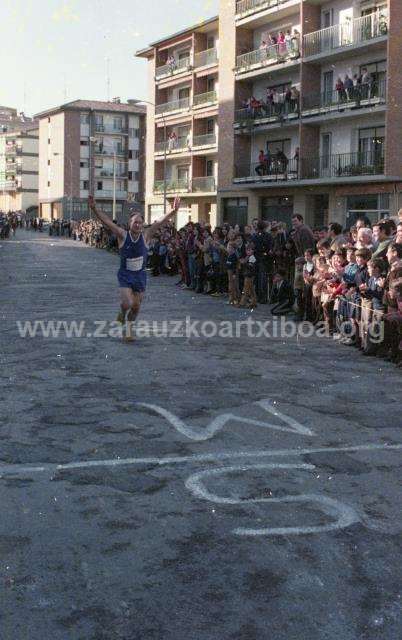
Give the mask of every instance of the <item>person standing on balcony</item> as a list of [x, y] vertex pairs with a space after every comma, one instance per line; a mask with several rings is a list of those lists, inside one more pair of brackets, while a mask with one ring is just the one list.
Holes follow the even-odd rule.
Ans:
[[292, 55], [295, 59], [296, 58], [300, 57], [300, 34], [298, 30], [294, 29], [292, 37]]
[[177, 136], [175, 132], [173, 131], [169, 133], [168, 138], [168, 148], [169, 152], [173, 151], [177, 146]]
[[292, 38], [290, 29], [289, 28], [286, 32], [285, 37], [286, 51], [288, 56], [290, 56], [292, 53]]
[[354, 86], [353, 81], [349, 76], [347, 73], [345, 76], [344, 82], [344, 86], [347, 96], [348, 99], [351, 100], [354, 98]]
[[299, 112], [300, 93], [296, 86], [291, 87], [291, 107], [293, 112]]
[[261, 177], [261, 176], [265, 174], [265, 157], [264, 150], [261, 149], [259, 152], [258, 159], [258, 164], [255, 169], [256, 174]]
[[93, 213], [117, 238], [121, 261], [118, 275], [121, 303], [121, 307], [117, 319], [122, 325], [126, 325], [126, 340], [132, 340], [132, 325], [139, 313], [146, 286], [146, 269], [149, 243], [155, 234], [178, 210], [180, 203], [180, 198], [176, 197], [171, 211], [160, 220], [154, 223], [144, 231], [144, 220], [141, 214], [134, 211], [129, 221], [127, 231], [116, 224], [102, 211], [97, 209], [95, 199], [91, 195], [88, 200], [89, 208]]
[[285, 33], [281, 30], [278, 35], [278, 54], [281, 59], [285, 59], [286, 58], [287, 48], [286, 44]]

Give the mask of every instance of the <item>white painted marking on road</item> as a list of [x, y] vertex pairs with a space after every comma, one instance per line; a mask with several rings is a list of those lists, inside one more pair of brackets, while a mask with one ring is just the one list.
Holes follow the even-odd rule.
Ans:
[[273, 403], [268, 399], [257, 401], [255, 404], [274, 416], [285, 422], [288, 426], [282, 426], [249, 418], [237, 416], [231, 413], [224, 413], [214, 418], [205, 428], [193, 427], [183, 422], [180, 418], [169, 411], [156, 405], [145, 403], [136, 403], [136, 407], [143, 407], [163, 417], [180, 433], [190, 439], [196, 441], [205, 441], [213, 437], [217, 432], [221, 431], [228, 422], [236, 422], [278, 431], [294, 433], [301, 435], [315, 436], [314, 432], [310, 429], [302, 425], [294, 419], [279, 412]]
[[11, 475], [53, 471], [70, 470], [86, 468], [140, 465], [157, 465], [161, 466], [192, 463], [215, 462], [239, 458], [247, 459], [254, 458], [298, 456], [309, 455], [317, 453], [348, 453], [370, 451], [397, 451], [402, 450], [402, 444], [389, 445], [385, 444], [368, 444], [349, 446], [270, 450], [264, 451], [235, 451], [219, 452], [208, 454], [197, 454], [185, 456], [148, 457], [77, 461], [63, 464], [47, 463], [39, 467], [31, 467], [27, 465], [13, 464], [0, 466], [0, 478]]
[[309, 526], [300, 526], [253, 528], [240, 527], [233, 530], [233, 534], [245, 536], [297, 535], [322, 533], [346, 528], [360, 521], [359, 515], [353, 508], [327, 496], [315, 494], [304, 494], [296, 496], [287, 495], [279, 498], [264, 498], [248, 499], [218, 496], [207, 489], [202, 481], [206, 479], [226, 475], [230, 473], [243, 472], [254, 470], [295, 469], [311, 471], [315, 469], [314, 465], [304, 464], [286, 464], [269, 463], [245, 466], [234, 466], [210, 470], [204, 470], [189, 477], [185, 483], [186, 487], [192, 492], [194, 496], [217, 504], [228, 505], [266, 503], [266, 504], [307, 503], [314, 503], [327, 515], [332, 517], [336, 520], [325, 525]]

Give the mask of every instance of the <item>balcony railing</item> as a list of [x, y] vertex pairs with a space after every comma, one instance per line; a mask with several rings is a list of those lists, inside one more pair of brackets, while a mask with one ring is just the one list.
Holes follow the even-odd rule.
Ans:
[[282, 4], [288, 2], [288, 0], [238, 0], [236, 3], [236, 17], [242, 17], [245, 15], [249, 15], [273, 7], [277, 7]]
[[[104, 146], [95, 145], [94, 148], [94, 154], [97, 155], [102, 155], [112, 157], [114, 156], [114, 151], [113, 149], [102, 147]], [[125, 155], [125, 151], [121, 148], [117, 148], [115, 152], [117, 156], [120, 156]]]
[[290, 60], [294, 60], [300, 57], [300, 50], [298, 38], [293, 38], [289, 46], [285, 43], [266, 46], [244, 54], [237, 57], [236, 70], [237, 73], [251, 70], [252, 68], [269, 66], [283, 63]]
[[[353, 110], [370, 106], [386, 103], [386, 81], [368, 83], [363, 83], [346, 89], [318, 94], [308, 95], [303, 98], [303, 109], [304, 115], [317, 115], [317, 113], [327, 113], [332, 111], [337, 112], [349, 109]], [[310, 113], [305, 114], [306, 111]]]
[[239, 181], [252, 182], [260, 181], [269, 182], [273, 182], [298, 179], [299, 169], [299, 162], [296, 158], [279, 160], [273, 157], [269, 162], [246, 163], [235, 166], [235, 179]]
[[15, 144], [10, 144], [12, 145], [6, 145], [5, 149], [5, 153], [8, 154], [13, 154], [18, 153], [16, 152], [22, 149]]
[[261, 103], [261, 105], [257, 107], [250, 107], [237, 110], [235, 114], [235, 124], [244, 125], [244, 126], [262, 123], [268, 120], [272, 122], [275, 122], [299, 117], [299, 98], [293, 98], [289, 101], [285, 101], [284, 96], [280, 96], [280, 101], [275, 103]]
[[190, 56], [182, 59], [174, 59], [171, 63], [160, 66], [156, 68], [155, 74], [155, 78], [159, 79], [166, 76], [173, 75], [177, 72], [185, 70], [190, 69], [191, 65], [191, 61]]
[[376, 11], [374, 13], [323, 29], [305, 35], [303, 41], [304, 45], [303, 52], [304, 57], [312, 56], [325, 53], [329, 53], [355, 45], [359, 45], [380, 37], [386, 36], [388, 32], [388, 19], [383, 13]]
[[348, 153], [323, 156], [312, 158], [303, 158], [300, 163], [300, 179], [316, 179], [354, 177], [358, 176], [381, 175], [384, 173], [384, 158], [380, 149], [376, 150], [362, 151]]
[[[186, 135], [185, 137], [180, 137], [173, 141], [170, 139], [166, 139], [166, 149], [167, 153], [174, 151], [179, 151], [188, 148], [188, 143]], [[165, 141], [155, 143], [155, 152], [158, 153], [164, 152], [165, 148]]]
[[13, 191], [17, 189], [18, 187], [18, 183], [15, 181], [5, 180], [7, 181], [0, 181], [0, 190], [11, 191], [9, 190]]
[[216, 191], [216, 184], [214, 176], [205, 176], [203, 177], [193, 177], [192, 182], [192, 192], [198, 192], [211, 193]]
[[213, 103], [217, 102], [217, 92], [215, 91], [210, 91], [208, 92], [194, 95], [193, 102], [193, 106], [198, 106], [209, 103]]
[[127, 127], [114, 127], [113, 125], [101, 124], [96, 123], [95, 126], [95, 131], [98, 132], [109, 134], [118, 134], [123, 135], [128, 133], [128, 131]]
[[384, 159], [381, 148], [376, 150], [363, 151], [341, 154], [337, 154], [308, 158], [277, 159], [273, 156], [268, 162], [246, 163], [235, 166], [235, 174], [234, 178], [236, 182], [272, 182], [298, 180], [329, 179], [376, 175], [384, 175]]
[[[176, 180], [168, 180], [166, 184], [166, 192], [176, 192], [183, 191], [188, 192], [190, 189], [189, 179], [178, 179]], [[159, 193], [164, 192], [164, 180], [156, 180], [154, 186], [154, 192]]]
[[195, 54], [194, 59], [194, 67], [196, 68], [205, 66], [217, 63], [218, 59], [218, 53], [216, 48], [212, 48]]
[[[97, 169], [94, 176], [98, 177], [113, 178], [114, 174], [113, 169]], [[123, 172], [116, 171], [116, 178], [119, 179], [126, 178], [127, 176], [127, 171]]]
[[213, 132], [212, 134], [208, 134], [196, 136], [194, 136], [193, 141], [193, 148], [197, 147], [208, 146], [216, 145], [217, 140], [216, 136]]
[[[113, 190], [96, 190], [95, 193], [95, 197], [102, 198], [113, 198]], [[127, 191], [124, 191], [116, 190], [115, 194], [117, 199], [126, 199], [127, 197]]]
[[155, 113], [157, 115], [163, 114], [168, 112], [189, 109], [190, 105], [190, 98], [188, 97], [162, 104], [156, 106]]

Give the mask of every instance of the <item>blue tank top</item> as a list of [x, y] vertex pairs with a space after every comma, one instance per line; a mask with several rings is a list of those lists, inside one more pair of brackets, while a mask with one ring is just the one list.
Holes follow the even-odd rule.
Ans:
[[146, 270], [148, 254], [148, 249], [142, 233], [136, 241], [133, 240], [130, 233], [128, 231], [123, 245], [120, 249], [120, 267], [118, 276], [121, 286], [132, 285], [140, 285], [139, 289], [144, 289], [146, 282]]

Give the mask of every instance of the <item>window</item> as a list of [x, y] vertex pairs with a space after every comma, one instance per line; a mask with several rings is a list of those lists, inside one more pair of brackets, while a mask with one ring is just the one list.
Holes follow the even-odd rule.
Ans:
[[206, 176], [213, 176], [214, 174], [214, 165], [213, 160], [208, 159], [207, 161], [206, 159]]
[[274, 156], [278, 151], [282, 151], [289, 159], [290, 155], [291, 143], [290, 139], [286, 139], [282, 140], [267, 141], [266, 145], [268, 151], [271, 156]]
[[383, 165], [385, 146], [385, 127], [374, 127], [372, 128], [364, 128], [359, 130], [359, 154], [358, 163], [368, 166], [378, 165], [378, 169], [381, 173], [381, 165]]
[[360, 65], [360, 73], [361, 75], [366, 72], [370, 74], [371, 78], [371, 85], [369, 90], [370, 94], [368, 97], [385, 97], [386, 89], [386, 68], [387, 64], [385, 60], [381, 60], [383, 61], [374, 62], [366, 64]]
[[178, 166], [177, 169], [177, 173], [178, 181], [181, 182], [186, 183], [188, 182], [189, 172], [189, 166], [185, 165], [183, 166]]
[[128, 179], [130, 182], [133, 178], [132, 175], [133, 177], [133, 173], [134, 172], [130, 171], [128, 173]]
[[223, 198], [223, 221], [232, 225], [238, 224], [241, 225], [246, 225], [248, 216], [248, 198]]
[[208, 119], [206, 123], [207, 134], [214, 134], [215, 130], [215, 120], [213, 119]]
[[207, 79], [207, 92], [210, 92], [215, 90], [215, 79], [214, 77], [210, 77], [208, 78]]
[[121, 131], [123, 127], [123, 121], [122, 117], [113, 117], [113, 129], [117, 131]]
[[81, 139], [80, 142], [80, 146], [88, 146], [88, 140], [85, 140]]
[[323, 95], [325, 104], [332, 104], [333, 94], [334, 90], [333, 71], [329, 71], [324, 73], [323, 78]]
[[262, 197], [260, 200], [261, 219], [269, 221], [285, 222], [290, 230], [291, 226], [291, 220], [293, 213], [293, 196], [274, 196], [270, 197]]
[[89, 124], [89, 114], [85, 113], [81, 113], [80, 116], [80, 120], [81, 124]]
[[213, 34], [209, 34], [207, 37], [207, 49], [211, 49], [215, 47], [215, 37]]
[[89, 166], [89, 161], [87, 160], [81, 160], [80, 163], [80, 167], [83, 168], [88, 168]]
[[184, 65], [187, 60], [189, 65], [190, 61], [190, 50], [185, 50], [187, 51], [183, 51], [179, 52], [178, 57], [179, 61], [183, 61], [183, 63]]
[[134, 151], [130, 150], [128, 152], [128, 158], [131, 159], [133, 158], [133, 152]]
[[89, 182], [88, 180], [84, 180], [80, 182], [81, 186], [81, 189], [84, 190], [88, 190], [89, 188]]
[[178, 96], [179, 96], [179, 100], [182, 100], [190, 97], [190, 88], [188, 87], [183, 88], [179, 89], [179, 93]]
[[49, 158], [47, 162], [48, 166], [50, 166], [51, 162]]
[[103, 125], [103, 115], [95, 114], [95, 122], [96, 126], [98, 126], [102, 127]]
[[49, 187], [50, 187], [51, 184], [49, 180], [47, 183], [48, 188]]
[[135, 172], [133, 173], [134, 179], [134, 181], [138, 181], [139, 179], [139, 172]]
[[98, 181], [97, 184], [97, 190], [99, 191], [103, 190], [103, 183], [102, 181]]
[[327, 133], [322, 135], [322, 169], [328, 169], [330, 166], [330, 160], [332, 144], [332, 133]]
[[348, 196], [346, 199], [346, 227], [350, 228], [363, 213], [369, 218], [372, 223], [376, 222], [388, 214], [390, 205], [389, 198], [389, 194], [365, 194], [354, 196]]
[[51, 142], [50, 138], [48, 138], [48, 144], [52, 143]]

